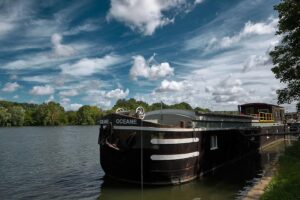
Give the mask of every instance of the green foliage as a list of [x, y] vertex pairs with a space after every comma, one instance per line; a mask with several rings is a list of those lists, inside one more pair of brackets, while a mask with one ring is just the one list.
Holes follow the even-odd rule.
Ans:
[[78, 124], [83, 125], [95, 125], [101, 116], [102, 115], [101, 111], [98, 107], [94, 106], [90, 106], [86, 105], [84, 106], [83, 106], [78, 110], [77, 115]]
[[182, 102], [177, 104], [171, 105], [169, 105], [168, 108], [173, 109], [178, 109], [189, 110], [193, 110], [193, 109], [189, 104], [185, 102]]
[[279, 25], [278, 29], [277, 34], [282, 36], [281, 43], [276, 46], [273, 51], [270, 52], [274, 66], [272, 70], [276, 78], [287, 85], [287, 87], [279, 90], [277, 90], [278, 98], [278, 103], [289, 103], [293, 101], [300, 101], [300, 0], [284, 0], [273, 8], [278, 11], [279, 15]]
[[23, 107], [19, 106], [12, 106], [9, 110], [10, 115], [11, 113], [11, 117], [10, 121], [12, 126], [23, 126], [25, 118], [25, 109], [24, 111]]
[[35, 113], [35, 119], [37, 119], [38, 123], [38, 124], [46, 126], [63, 125], [67, 123], [67, 120], [64, 109], [60, 104], [53, 102], [48, 102], [50, 103], [45, 103], [39, 106], [36, 112]]
[[11, 118], [11, 114], [8, 112], [6, 108], [0, 106], [0, 126], [9, 126], [10, 124], [9, 122]]
[[163, 103], [163, 102], [159, 103], [154, 103], [149, 107], [149, 111], [158, 110], [163, 109], [167, 109], [168, 107], [168, 105]]
[[111, 112], [115, 112], [117, 108], [122, 108], [127, 110], [134, 111], [137, 107], [142, 106], [146, 111], [150, 111], [164, 109], [175, 109], [192, 110], [205, 112], [209, 112], [209, 109], [205, 109], [197, 107], [198, 108], [193, 109], [192, 106], [185, 102], [177, 103], [179, 104], [168, 105], [162, 102], [158, 103], [154, 103], [150, 105], [142, 101], [136, 101], [136, 100], [132, 98], [128, 100], [122, 99], [118, 100], [112, 109]]
[[68, 122], [69, 125], [77, 125], [78, 124], [77, 119], [77, 112], [75, 111], [68, 111], [67, 110], [66, 115]]
[[[38, 125], [33, 116], [35, 113], [39, 105], [35, 104], [24, 103], [20, 103], [5, 101], [0, 101], [0, 107], [7, 109], [7, 111], [10, 115], [10, 119], [9, 120], [5, 125], [3, 124], [0, 125], [1, 126], [7, 126], [12, 125], [9, 123], [13, 122], [15, 124], [30, 126], [31, 125]], [[20, 112], [21, 114], [20, 118], [17, 120], [16, 118], [20, 117], [14, 112]], [[25, 111], [24, 115], [24, 119], [21, 118], [23, 118], [23, 114], [22, 113], [21, 108]], [[11, 116], [13, 113], [14, 115], [15, 116]], [[23, 124], [22, 122], [23, 120]]]
[[203, 112], [206, 113], [211, 111], [207, 108], [204, 108], [196, 107], [194, 110], [198, 112]]
[[129, 111], [135, 112], [137, 107], [142, 106], [146, 111], [158, 110], [162, 108], [165, 109], [177, 109], [192, 110], [204, 112], [209, 112], [209, 109], [207, 109], [196, 107], [194, 110], [188, 103], [184, 102], [178, 103], [179, 104], [168, 105], [164, 103], [154, 103], [150, 105], [142, 101], [137, 101], [133, 98], [127, 100], [123, 99], [118, 100], [112, 109], [104, 111], [99, 108], [95, 106], [84, 105], [77, 111], [69, 111], [65, 112], [64, 108], [58, 103], [53, 102], [45, 103], [40, 105], [36, 104], [20, 103], [5, 101], [0, 101], [0, 126], [49, 126], [64, 125], [68, 124], [73, 125], [95, 125], [101, 117], [107, 114], [115, 112], [117, 108], [123, 108]]
[[142, 101], [137, 101], [133, 98], [128, 99], [130, 100], [120, 99], [119, 99], [113, 107], [112, 110], [114, 113], [118, 108], [122, 108], [128, 110], [132, 110], [132, 111], [136, 109], [137, 107], [141, 106], [146, 110], [150, 109], [149, 108], [149, 105], [146, 103]]
[[266, 191], [260, 199], [265, 200], [270, 200], [295, 199], [299, 199], [300, 195], [300, 170], [299, 172], [300, 166], [300, 141], [298, 141], [292, 146], [287, 148], [283, 156], [280, 157], [279, 162], [279, 167], [278, 172], [271, 182]]
[[37, 123], [35, 123], [33, 115], [35, 114], [36, 110], [36, 108], [28, 108], [25, 110], [24, 125], [27, 126], [35, 125]]

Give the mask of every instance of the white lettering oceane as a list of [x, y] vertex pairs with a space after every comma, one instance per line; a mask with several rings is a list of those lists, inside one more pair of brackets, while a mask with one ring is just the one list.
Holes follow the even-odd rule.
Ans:
[[137, 125], [137, 120], [135, 119], [116, 119], [116, 124], [129, 125]]

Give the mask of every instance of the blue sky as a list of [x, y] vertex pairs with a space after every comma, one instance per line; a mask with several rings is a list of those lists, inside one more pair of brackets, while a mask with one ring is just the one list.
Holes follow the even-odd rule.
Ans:
[[[275, 36], [278, 21], [277, 14], [273, 9], [273, 5], [278, 4], [280, 0], [233, 0], [229, 1], [213, 0], [102, 0], [71, 1], [47, 0], [42, 1], [28, 0], [0, 0], [0, 98], [11, 101], [40, 103], [52, 100], [60, 103], [68, 110], [75, 110], [83, 104], [96, 105], [102, 108], [110, 108], [118, 98], [135, 98], [150, 103], [162, 101], [169, 104], [185, 101], [194, 106], [206, 107], [215, 110], [235, 110], [238, 104], [256, 102], [276, 103], [276, 89], [283, 87], [271, 72], [272, 64], [268, 53], [280, 40], [279, 36]], [[294, 105], [285, 105], [288, 110], [294, 110]]]

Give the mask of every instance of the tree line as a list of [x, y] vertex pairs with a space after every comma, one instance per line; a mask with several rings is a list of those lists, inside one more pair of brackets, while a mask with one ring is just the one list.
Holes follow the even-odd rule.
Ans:
[[170, 105], [162, 103], [154, 103], [150, 105], [145, 102], [141, 101], [137, 101], [132, 98], [127, 100], [123, 99], [118, 100], [114, 106], [109, 110], [104, 110], [95, 106], [85, 105], [80, 107], [78, 111], [67, 111], [58, 103], [54, 102], [50, 102], [41, 104], [21, 103], [6, 101], [0, 101], [0, 126], [46, 126], [69, 125], [95, 125], [101, 117], [107, 114], [115, 112], [117, 108], [123, 108], [127, 110], [135, 110], [139, 106], [141, 106], [147, 111], [157, 110], [162, 108], [165, 109], [178, 109], [193, 110], [201, 112], [209, 112], [209, 109], [204, 109], [199, 107], [193, 108], [188, 103], [184, 102], [176, 104]]

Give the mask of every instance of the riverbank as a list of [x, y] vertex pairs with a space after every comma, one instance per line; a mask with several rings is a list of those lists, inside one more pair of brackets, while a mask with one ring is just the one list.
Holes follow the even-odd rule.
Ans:
[[300, 141], [296, 141], [294, 145], [287, 148], [284, 154], [280, 158], [278, 164], [277, 171], [269, 184], [266, 189], [265, 193], [261, 196], [260, 200], [270, 200], [268, 199], [276, 200], [276, 199], [280, 200], [287, 199], [300, 199], [300, 189], [299, 191], [300, 185]]
[[[262, 195], [269, 184], [271, 182], [272, 178], [275, 174], [276, 170], [276, 166], [278, 162], [280, 154], [278, 154], [274, 157], [273, 161], [265, 165], [262, 176], [246, 193], [242, 199], [245, 200], [258, 200]], [[274, 147], [274, 146], [279, 145], [280, 142], [284, 143], [286, 141], [282, 140], [277, 140], [279, 141], [275, 141], [269, 144], [262, 149], [262, 151], [264, 151]]]
[[[280, 156], [280, 154], [277, 155], [272, 162], [269, 163], [265, 168], [261, 178], [259, 179], [253, 187], [249, 189], [242, 199], [245, 200], [256, 200], [261, 199], [265, 200], [274, 199], [296, 199], [290, 196], [294, 192], [298, 192], [296, 188], [300, 186], [298, 184], [294, 189], [288, 185], [294, 185], [294, 182], [299, 182], [299, 172], [296, 170], [299, 169], [300, 157], [300, 141], [296, 138], [289, 138], [294, 141], [294, 145], [287, 148], [284, 154]], [[298, 177], [294, 180], [290, 179], [287, 175], [289, 173], [298, 173]], [[276, 143], [264, 148], [267, 149], [276, 144]], [[298, 193], [295, 193], [296, 197], [300, 197]], [[293, 152], [298, 152], [295, 154], [291, 154], [291, 150]], [[280, 197], [277, 193], [283, 194]], [[288, 186], [291, 190], [286, 189]], [[283, 191], [287, 193], [288, 194], [284, 194]], [[285, 187], [284, 184], [288, 184]], [[289, 149], [292, 148], [292, 150]]]

